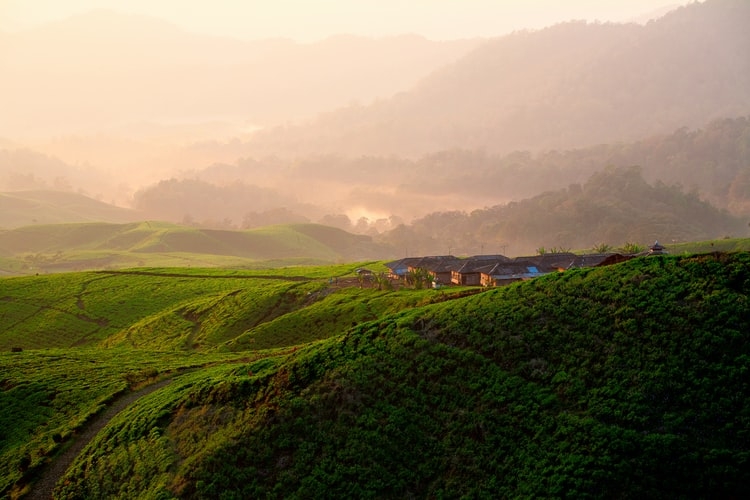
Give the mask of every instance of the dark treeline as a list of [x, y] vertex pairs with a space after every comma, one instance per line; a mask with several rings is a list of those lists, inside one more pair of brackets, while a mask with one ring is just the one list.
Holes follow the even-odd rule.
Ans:
[[[298, 200], [304, 198], [302, 189], [314, 185], [317, 193], [330, 189], [343, 205], [362, 205], [374, 212], [384, 212], [406, 218], [429, 213], [428, 207], [469, 210], [511, 201], [517, 201], [576, 183], [585, 183], [590, 176], [606, 167], [641, 166], [643, 178], [651, 182], [661, 181], [669, 185], [677, 184], [718, 206], [740, 215], [750, 215], [750, 118], [739, 117], [714, 121], [700, 129], [681, 128], [673, 132], [630, 143], [601, 144], [587, 148], [563, 151], [554, 150], [536, 154], [520, 151], [505, 155], [494, 155], [483, 151], [463, 150], [440, 151], [414, 160], [391, 156], [364, 156], [352, 159], [333, 155], [310, 156], [296, 160], [283, 160], [279, 158], [242, 159], [233, 165], [214, 165], [193, 175], [207, 183], [251, 182], [266, 173], [283, 176], [283, 186], [277, 191], [287, 194], [297, 193]], [[151, 198], [185, 207], [186, 199], [175, 198], [175, 185], [161, 183], [145, 191], [157, 191], [169, 188], [164, 197], [155, 192]], [[246, 196], [244, 204], [257, 212], [259, 198]], [[295, 209], [287, 198], [280, 205]], [[143, 192], [136, 200], [147, 197]]]
[[565, 249], [593, 249], [601, 246], [620, 247], [630, 243], [645, 244], [657, 240], [672, 242], [716, 238], [747, 233], [745, 222], [701, 200], [695, 192], [686, 192], [679, 186], [658, 182], [652, 185], [645, 181], [639, 167], [611, 168], [595, 174], [584, 184], [573, 183], [566, 188], [546, 192], [529, 199], [477, 210], [468, 213], [459, 211], [436, 212], [415, 221], [409, 226], [401, 226], [383, 235], [382, 240], [410, 255], [450, 253], [456, 254], [499, 253], [514, 255], [534, 252], [540, 248]]

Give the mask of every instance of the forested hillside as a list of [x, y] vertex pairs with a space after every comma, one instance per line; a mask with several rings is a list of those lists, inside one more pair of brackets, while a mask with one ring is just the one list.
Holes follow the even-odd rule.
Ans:
[[[414, 159], [381, 155], [352, 158], [336, 155], [311, 156], [294, 160], [244, 158], [233, 164], [216, 164], [196, 172], [189, 178], [165, 180], [141, 190], [134, 196], [134, 206], [151, 217], [218, 227], [252, 227], [263, 224], [296, 222], [304, 218], [357, 232], [386, 230], [436, 211], [463, 210], [468, 211], [532, 197], [573, 184], [584, 184], [594, 174], [608, 167], [639, 166], [647, 182], [679, 186], [718, 207], [743, 216], [750, 214], [750, 121], [747, 116], [713, 121], [697, 129], [682, 128], [634, 142], [616, 142], [578, 149], [540, 152], [519, 151], [505, 155], [463, 149], [439, 151]], [[344, 207], [361, 207], [370, 217], [364, 222], [343, 213]], [[271, 189], [258, 187], [260, 177], [265, 184], [284, 187]]]
[[[83, 452], [56, 489], [58, 496], [137, 496], [193, 498], [372, 497], [408, 497], [743, 498], [750, 494], [747, 461], [750, 456], [750, 407], [747, 400], [750, 346], [745, 337], [750, 328], [750, 258], [747, 253], [643, 257], [610, 267], [567, 271], [464, 298], [384, 315], [317, 344], [263, 358], [249, 351], [247, 360], [214, 364], [174, 378], [171, 385], [142, 400], [112, 421]], [[4, 383], [20, 392], [29, 376], [14, 368]], [[6, 359], [15, 366], [30, 365], [36, 354], [23, 352]], [[34, 378], [39, 391], [54, 381]], [[49, 367], [68, 362], [49, 358]]]
[[497, 253], [512, 255], [533, 254], [540, 248], [546, 248], [590, 250], [603, 244], [612, 247], [621, 247], [628, 243], [649, 244], [657, 240], [668, 243], [747, 235], [747, 220], [737, 218], [701, 200], [695, 192], [686, 192], [678, 185], [668, 186], [661, 182], [650, 184], [644, 181], [640, 167], [606, 169], [593, 175], [583, 184], [577, 183], [524, 200], [466, 212], [452, 211], [434, 213], [381, 235], [378, 239], [396, 248], [408, 248], [416, 254], [454, 253], [458, 254]]
[[260, 131], [250, 144], [255, 152], [300, 155], [316, 152], [337, 152], [349, 155], [375, 154], [418, 155], [453, 148], [477, 149], [502, 153], [521, 150], [569, 149], [601, 143], [630, 141], [682, 127], [699, 127], [713, 119], [746, 115], [750, 110], [750, 61], [746, 56], [750, 35], [746, 28], [750, 15], [750, 4], [743, 0], [708, 0], [683, 6], [646, 25], [565, 23], [537, 31], [523, 31], [497, 38], [423, 80], [416, 88], [375, 104], [336, 110], [309, 124]]

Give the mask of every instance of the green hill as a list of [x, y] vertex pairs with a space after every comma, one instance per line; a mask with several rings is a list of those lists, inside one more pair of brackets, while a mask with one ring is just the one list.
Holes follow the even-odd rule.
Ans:
[[97, 222], [122, 223], [135, 221], [143, 218], [137, 211], [118, 207], [73, 192], [44, 190], [10, 192], [0, 193], [0, 228], [15, 228], [35, 224], [51, 224]]
[[220, 266], [229, 267], [253, 265], [260, 261], [320, 263], [363, 260], [390, 257], [388, 246], [375, 244], [369, 236], [356, 235], [334, 228], [312, 224], [295, 224], [274, 226], [242, 231], [202, 229], [160, 222], [149, 222], [122, 224], [99, 223], [71, 224], [33, 225], [0, 232], [0, 257], [6, 257], [5, 264], [0, 260], [0, 269], [7, 274], [22, 274], [92, 269], [109, 269], [151, 266]]
[[[4, 328], [0, 336], [0, 424], [11, 431], [0, 439], [0, 497], [28, 472], [37, 470], [47, 457], [55, 453], [103, 406], [135, 386], [193, 367], [207, 368], [218, 362], [234, 371], [238, 360], [269, 360], [275, 366], [290, 352], [323, 339], [341, 335], [354, 325], [397, 311], [467, 293], [463, 288], [442, 292], [430, 290], [379, 290], [371, 284], [360, 285], [354, 270], [364, 264], [378, 270], [377, 262], [321, 267], [292, 267], [267, 271], [231, 271], [211, 269], [160, 269], [67, 273], [0, 279], [0, 316]], [[17, 468], [18, 460], [29, 462]], [[210, 372], [200, 371], [202, 379]]]
[[[122, 317], [104, 308], [125, 304], [139, 310], [165, 290], [182, 290], [172, 303], [142, 316], [153, 319], [150, 331], [141, 320], [129, 335], [105, 337], [120, 348], [25, 351], [0, 355], [4, 368], [2, 387], [3, 428], [20, 429], [0, 446], [8, 473], [3, 491], [22, 492], [6, 481], [31, 482], [40, 464], [71, 436], [71, 422], [92, 411], [125, 384], [172, 372], [173, 383], [144, 398], [112, 420], [76, 460], [55, 491], [59, 497], [243, 498], [408, 497], [742, 498], [749, 493], [750, 411], [746, 396], [750, 383], [750, 302], [750, 253], [643, 257], [610, 267], [568, 271], [454, 300], [439, 301], [440, 291], [384, 292], [371, 289], [325, 287], [333, 268], [319, 269], [316, 279], [290, 270], [284, 279], [256, 276], [256, 280], [278, 280], [275, 300], [233, 291], [241, 273], [229, 274], [200, 293], [193, 280], [207, 273], [194, 271], [170, 278], [151, 276], [152, 293], [129, 284], [118, 291], [107, 280], [139, 278], [91, 273], [66, 277], [84, 294], [62, 294], [54, 309], [73, 310], [81, 305], [91, 321]], [[278, 326], [266, 339], [280, 338], [288, 331], [298, 332], [298, 339], [284, 339], [272, 350], [252, 350], [251, 343], [233, 344], [240, 330], [260, 317], [259, 327]], [[44, 295], [31, 277], [2, 280], [2, 304], [15, 294]], [[183, 330], [206, 343], [198, 349], [169, 336]], [[38, 314], [8, 306], [2, 317], [32, 318]], [[306, 345], [316, 326], [332, 334]], [[161, 343], [133, 349], [143, 339]], [[54, 410], [69, 407], [64, 421]], [[179, 366], [196, 368], [185, 373], [174, 372]], [[175, 357], [182, 344], [184, 360]], [[53, 373], [67, 373], [63, 382]]]
[[482, 253], [487, 249], [504, 249], [501, 253], [511, 255], [533, 254], [537, 248], [591, 249], [602, 242], [616, 248], [633, 241], [643, 245], [658, 240], [665, 243], [690, 242], [709, 239], [740, 237], [747, 235], [747, 221], [709, 204], [694, 192], [687, 192], [679, 185], [668, 186], [661, 182], [649, 183], [644, 179], [641, 167], [610, 167], [594, 174], [583, 184], [573, 184], [523, 200], [466, 212], [436, 212], [414, 221], [407, 227], [400, 227], [378, 236], [378, 240], [395, 248], [408, 248], [417, 254], [426, 255], [444, 252], [449, 247], [458, 255]]
[[[293, 346], [341, 334], [355, 324], [428, 300], [436, 293], [430, 290], [373, 290], [374, 284], [359, 285], [355, 271], [361, 263], [323, 267], [290, 267], [282, 269], [257, 271], [233, 271], [210, 269], [151, 269], [52, 274], [44, 276], [6, 278], [0, 281], [0, 313], [5, 327], [0, 339], [0, 351], [9, 351], [13, 348], [31, 349], [117, 347], [191, 352], [216, 350], [241, 351]], [[436, 297], [450, 297], [450, 293], [441, 293]]]

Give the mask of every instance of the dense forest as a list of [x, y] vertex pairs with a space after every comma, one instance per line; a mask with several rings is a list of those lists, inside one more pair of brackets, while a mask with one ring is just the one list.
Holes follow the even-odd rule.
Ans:
[[651, 186], [644, 180], [639, 167], [606, 169], [593, 175], [587, 182], [552, 191], [524, 200], [467, 212], [453, 211], [433, 213], [381, 235], [379, 239], [397, 248], [407, 248], [411, 255], [449, 253], [469, 255], [478, 253], [533, 254], [540, 248], [590, 250], [605, 245], [610, 248], [621, 247], [629, 243], [653, 243], [656, 239], [669, 243], [699, 239], [743, 236], [748, 233], [747, 219], [734, 217], [701, 200], [696, 192], [686, 192], [679, 186], [658, 182]]
[[[631, 241], [643, 245], [658, 239], [667, 242], [747, 235], [750, 201], [750, 118], [716, 120], [698, 130], [685, 129], [631, 143], [606, 144], [583, 149], [539, 153], [521, 152], [503, 155], [463, 150], [438, 152], [415, 160], [385, 156], [350, 159], [339, 156], [324, 156], [288, 162], [279, 158], [262, 160], [243, 159], [232, 165], [217, 164], [186, 177], [164, 180], [134, 194], [134, 210], [129, 212], [69, 193], [41, 192], [2, 196], [0, 202], [4, 208], [0, 223], [9, 228], [35, 223], [138, 220], [167, 220], [196, 228], [229, 230], [257, 228], [277, 224], [316, 222], [357, 233], [366, 233], [392, 249], [395, 256], [444, 253], [471, 254], [486, 252], [529, 253], [540, 247], [590, 248], [601, 243], [617, 247]], [[15, 151], [0, 156], [10, 173], [6, 181], [20, 183], [25, 187], [52, 187], [41, 181], [45, 172], [55, 175], [59, 183], [67, 183], [63, 162], [26, 151]], [[267, 172], [274, 172], [289, 185], [284, 191], [252, 182]], [[340, 200], [305, 201], [296, 191], [306, 185], [312, 196], [338, 189]], [[354, 218], [340, 211], [342, 204], [363, 207], [379, 216]], [[40, 170], [13, 174], [12, 165], [28, 155]]]
[[[586, 182], [593, 174], [611, 166], [622, 167], [639, 166], [646, 181], [680, 186], [717, 206], [739, 215], [750, 215], [750, 120], [746, 117], [714, 121], [694, 131], [684, 128], [635, 142], [604, 144], [581, 149], [536, 153], [521, 151], [505, 155], [496, 155], [481, 151], [455, 150], [432, 153], [416, 160], [385, 156], [370, 156], [353, 159], [335, 155], [317, 156], [294, 160], [244, 158], [232, 165], [218, 164], [193, 173], [193, 178], [164, 181], [136, 193], [134, 206], [156, 218], [162, 214], [177, 222], [189, 213], [199, 223], [201, 213], [209, 214], [204, 219], [229, 218], [238, 227], [247, 212], [263, 212], [281, 207], [313, 219], [335, 214], [336, 206], [362, 206], [374, 213], [385, 213], [407, 220], [411, 217], [427, 215], [433, 206], [445, 206], [452, 210], [469, 210], [532, 197], [543, 192]], [[260, 188], [253, 183], [262, 178], [268, 183], [268, 175], [284, 184], [284, 189]], [[343, 221], [340, 228], [353, 229], [358, 220]], [[300, 206], [305, 199], [310, 200], [305, 208]], [[221, 202], [210, 202], [218, 196]]]

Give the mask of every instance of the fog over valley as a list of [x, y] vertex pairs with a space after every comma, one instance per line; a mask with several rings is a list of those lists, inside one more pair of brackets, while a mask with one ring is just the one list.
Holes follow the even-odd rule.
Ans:
[[[750, 208], [750, 63], [749, 3], [742, 0], [708, 0], [686, 4], [640, 5], [603, 17], [576, 17], [576, 6], [546, 13], [557, 17], [540, 26], [527, 17], [488, 35], [486, 23], [441, 38], [425, 30], [369, 32], [359, 25], [312, 39], [263, 36], [198, 27], [184, 18], [137, 10], [82, 9], [0, 33], [3, 76], [0, 87], [0, 192], [11, 193], [63, 191], [120, 207], [134, 221], [151, 219], [204, 228], [249, 229], [276, 224], [314, 222], [376, 237], [398, 249], [410, 245], [426, 252], [477, 252], [489, 246], [523, 252], [541, 245], [573, 247], [590, 244], [588, 237], [618, 245], [635, 238], [707, 238], [745, 234]], [[646, 229], [651, 222], [679, 210], [665, 200], [657, 214], [631, 214], [623, 207], [640, 205], [649, 188], [663, 197], [665, 188], [696, 210], [717, 211], [711, 224], [683, 226], [674, 221]], [[55, 221], [41, 210], [24, 213], [18, 197], [5, 201], [1, 229]], [[644, 184], [640, 191], [616, 190], [595, 202], [590, 197], [602, 176]], [[560, 231], [520, 229], [506, 218], [552, 219], [561, 212]], [[585, 230], [580, 207], [585, 203], [607, 223], [595, 237]], [[467, 4], [465, 15], [482, 10], [479, 5]], [[541, 200], [550, 193], [564, 193], [566, 198]], [[611, 221], [613, 206], [624, 220]]]

